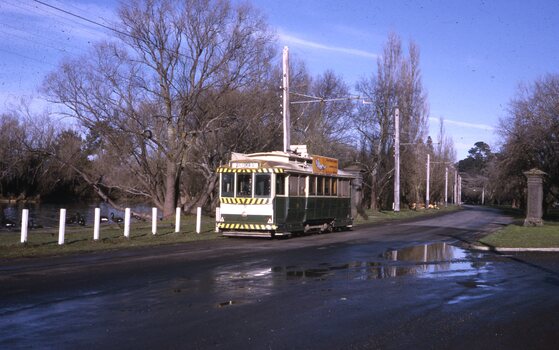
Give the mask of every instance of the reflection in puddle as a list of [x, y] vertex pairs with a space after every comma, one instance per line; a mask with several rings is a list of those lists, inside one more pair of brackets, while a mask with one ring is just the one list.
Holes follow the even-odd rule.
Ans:
[[382, 255], [380, 261], [355, 261], [344, 264], [333, 265], [326, 263], [319, 264], [320, 268], [303, 268], [295, 266], [279, 267], [272, 268], [272, 272], [277, 275], [283, 274], [287, 280], [304, 279], [324, 280], [337, 276], [342, 276], [347, 279], [360, 280], [380, 279], [404, 276], [433, 277], [447, 277], [466, 276], [475, 274], [486, 268], [486, 263], [476, 261], [481, 255], [444, 243], [430, 244], [410, 247], [399, 250], [391, 250]]
[[390, 250], [384, 254], [384, 258], [398, 264], [413, 264], [412, 270], [414, 274], [421, 274], [425, 277], [431, 277], [442, 274], [447, 277], [454, 276], [470, 275], [478, 272], [486, 267], [486, 263], [475, 261], [482, 255], [468, 251], [442, 242], [430, 244], [410, 247], [398, 250]]
[[248, 303], [256, 300], [259, 298], [272, 294], [274, 283], [273, 269], [269, 267], [261, 267], [266, 265], [266, 261], [257, 261], [249, 263], [235, 264], [220, 267], [214, 270], [210, 286], [218, 298], [229, 301], [217, 303], [219, 307], [242, 303]]

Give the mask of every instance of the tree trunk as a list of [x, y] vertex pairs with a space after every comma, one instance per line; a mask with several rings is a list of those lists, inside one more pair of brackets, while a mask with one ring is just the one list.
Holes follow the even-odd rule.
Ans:
[[378, 179], [376, 173], [376, 169], [372, 171], [371, 190], [371, 199], [370, 197], [371, 203], [371, 210], [376, 213], [379, 209], [378, 202]]
[[217, 174], [213, 173], [206, 181], [205, 188], [196, 199], [189, 204], [185, 205], [184, 210], [185, 213], [195, 213], [195, 208], [199, 207], [203, 207], [216, 187], [218, 182]]
[[168, 217], [174, 215], [177, 201], [177, 182], [178, 174], [177, 165], [173, 161], [169, 160], [167, 162], [166, 178], [165, 185], [165, 197], [163, 209], [163, 217]]

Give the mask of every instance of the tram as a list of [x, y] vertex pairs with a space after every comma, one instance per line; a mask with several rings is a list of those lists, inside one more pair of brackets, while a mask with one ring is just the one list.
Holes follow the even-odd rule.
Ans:
[[337, 159], [308, 154], [305, 146], [291, 146], [291, 152], [275, 151], [271, 152], [247, 154], [233, 153], [229, 164], [218, 168], [220, 209], [216, 219], [217, 228], [225, 236], [245, 236], [264, 237], [289, 236], [294, 233], [311, 231], [328, 232], [352, 228], [353, 222], [351, 204], [351, 181], [356, 177], [350, 173], [339, 170]]

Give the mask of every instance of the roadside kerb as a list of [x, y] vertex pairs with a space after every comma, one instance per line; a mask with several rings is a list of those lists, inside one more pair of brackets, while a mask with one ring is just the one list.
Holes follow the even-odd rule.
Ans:
[[509, 252], [559, 252], [559, 247], [537, 248], [533, 247], [529, 248], [524, 248], [502, 247], [494, 247], [475, 245], [471, 244], [469, 247], [470, 249], [484, 251]]

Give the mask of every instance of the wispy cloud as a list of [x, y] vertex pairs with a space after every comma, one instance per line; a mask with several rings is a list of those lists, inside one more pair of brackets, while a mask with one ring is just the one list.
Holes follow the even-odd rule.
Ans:
[[46, 37], [50, 40], [59, 36], [66, 36], [70, 35], [74, 38], [91, 41], [96, 40], [107, 35], [107, 30], [101, 27], [80, 19], [79, 16], [101, 23], [106, 24], [115, 19], [114, 9], [101, 7], [93, 3], [76, 3], [72, 1], [60, 2], [62, 1], [49, 1], [48, 3], [51, 7], [38, 3], [33, 3], [19, 2], [10, 0], [0, 6], [2, 22], [9, 24], [14, 27], [18, 27], [20, 31], [26, 32], [30, 35], [37, 36]]
[[[445, 124], [460, 126], [462, 127], [471, 128], [485, 130], [491, 131], [495, 130], [495, 127], [485, 124], [467, 122], [452, 120], [442, 118]], [[430, 117], [429, 120], [434, 122], [438, 122], [441, 120], [438, 118], [434, 117]]]
[[284, 33], [280, 33], [279, 36], [282, 41], [290, 44], [297, 45], [309, 48], [323, 50], [332, 51], [350, 55], [372, 58], [376, 58], [379, 56], [377, 54], [362, 50], [335, 46], [325, 45], [325, 44], [307, 40]]

